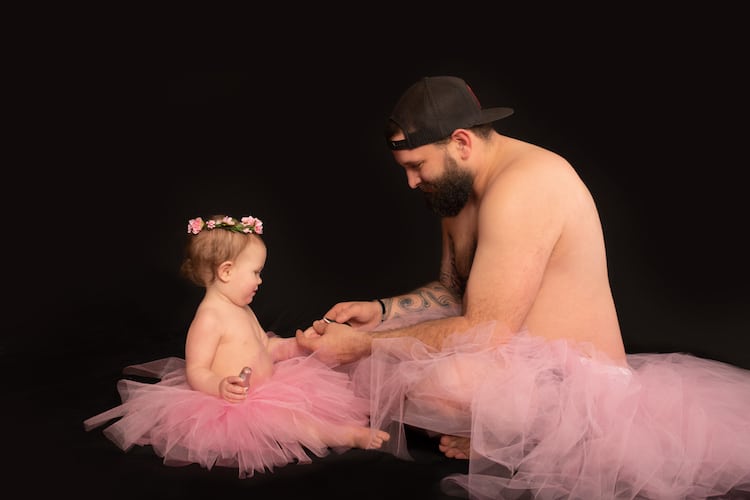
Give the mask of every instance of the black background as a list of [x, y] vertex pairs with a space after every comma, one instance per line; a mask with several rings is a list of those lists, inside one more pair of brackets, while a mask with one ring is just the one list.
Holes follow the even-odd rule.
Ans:
[[[5, 392], [21, 411], [7, 415], [16, 426], [9, 440], [24, 485], [37, 489], [76, 492], [85, 498], [97, 492], [151, 491], [154, 496], [182, 498], [191, 492], [269, 495], [278, 498], [304, 491], [308, 497], [375, 498], [401, 490], [412, 498], [433, 498], [435, 482], [450, 465], [429, 453], [410, 468], [376, 454], [358, 452], [240, 482], [232, 471], [166, 468], [147, 449], [121, 453], [97, 431], [83, 433], [82, 420], [119, 402], [114, 386], [124, 365], [183, 354], [184, 335], [201, 292], [177, 275], [188, 219], [220, 212], [263, 219], [268, 253], [263, 284], [252, 306], [265, 328], [286, 336], [307, 325], [338, 300], [380, 297], [405, 292], [436, 277], [439, 254], [438, 221], [423, 205], [384, 145], [381, 126], [400, 93], [420, 76], [450, 74], [465, 77], [485, 106], [514, 106], [515, 114], [497, 125], [502, 133], [543, 146], [567, 157], [589, 186], [598, 204], [608, 247], [610, 277], [628, 352], [688, 352], [750, 369], [746, 186], [748, 114], [745, 35], [732, 11], [649, 11], [489, 13], [456, 6], [457, 12], [441, 12], [442, 22], [419, 18], [364, 22], [385, 12], [295, 11], [294, 21], [257, 15], [246, 25], [223, 29], [231, 15], [188, 21], [175, 12], [152, 23], [98, 24], [25, 43], [34, 49], [35, 57], [20, 57], [13, 100], [20, 108], [11, 137], [21, 154], [12, 162], [5, 187], [8, 292], [14, 297], [7, 311], [2, 346]], [[352, 475], [351, 463], [412, 486], [363, 486], [369, 475]], [[342, 22], [319, 21], [335, 13]]]

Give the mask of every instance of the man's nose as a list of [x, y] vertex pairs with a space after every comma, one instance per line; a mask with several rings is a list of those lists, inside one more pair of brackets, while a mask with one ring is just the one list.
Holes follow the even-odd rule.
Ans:
[[408, 172], [406, 173], [407, 177], [407, 181], [411, 189], [415, 189], [419, 186], [421, 182], [421, 178], [419, 176], [416, 172]]

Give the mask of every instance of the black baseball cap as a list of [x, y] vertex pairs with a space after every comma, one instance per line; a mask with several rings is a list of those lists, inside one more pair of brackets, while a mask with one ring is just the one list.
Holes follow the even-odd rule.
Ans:
[[394, 141], [385, 137], [391, 150], [412, 149], [441, 140], [449, 136], [458, 128], [468, 128], [497, 121], [513, 114], [513, 108], [501, 107], [482, 109], [480, 102], [470, 87], [463, 79], [452, 76], [436, 76], [432, 77], [424, 77], [407, 89], [395, 106], [389, 119], [401, 128], [406, 139]]

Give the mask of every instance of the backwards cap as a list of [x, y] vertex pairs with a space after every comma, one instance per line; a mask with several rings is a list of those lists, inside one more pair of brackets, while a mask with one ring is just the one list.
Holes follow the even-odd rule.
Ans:
[[394, 141], [387, 137], [388, 146], [393, 150], [412, 149], [441, 140], [451, 135], [457, 129], [495, 122], [513, 114], [513, 108], [499, 107], [483, 109], [477, 97], [465, 81], [461, 78], [449, 76], [437, 76], [435, 77], [424, 77], [412, 85], [400, 98], [393, 110], [390, 119], [402, 129], [406, 139]]

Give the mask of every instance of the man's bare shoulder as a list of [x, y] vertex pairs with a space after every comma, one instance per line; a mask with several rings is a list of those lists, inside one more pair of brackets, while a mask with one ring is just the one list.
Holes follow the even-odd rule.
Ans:
[[572, 167], [568, 161], [559, 154], [539, 146], [529, 143], [513, 139], [508, 142], [497, 159], [502, 168], [497, 169], [499, 178], [521, 179], [538, 177], [545, 178], [551, 175], [556, 176], [562, 176], [574, 174]]
[[500, 198], [508, 201], [520, 198], [525, 199], [541, 196], [564, 196], [566, 191], [578, 180], [578, 176], [568, 161], [559, 154], [532, 144], [519, 141], [512, 141], [497, 161], [501, 164], [501, 168], [497, 168], [490, 177], [485, 194], [491, 199]]
[[526, 143], [515, 143], [503, 161], [508, 161], [506, 166], [498, 171], [488, 182], [480, 203], [479, 218], [481, 232], [502, 230], [508, 234], [513, 228], [526, 230], [538, 225], [539, 229], [552, 238], [562, 230], [566, 221], [575, 211], [576, 200], [581, 199], [585, 189], [569, 162], [554, 152]]

